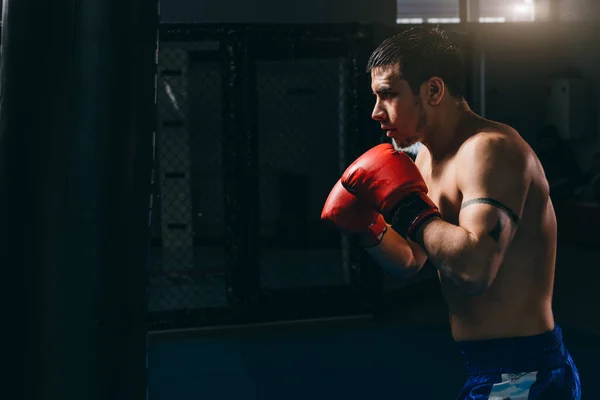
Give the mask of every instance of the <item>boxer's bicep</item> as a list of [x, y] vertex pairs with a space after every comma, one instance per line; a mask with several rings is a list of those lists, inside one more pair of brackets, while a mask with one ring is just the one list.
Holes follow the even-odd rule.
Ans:
[[488, 280], [493, 280], [508, 248], [518, 228], [529, 185], [525, 160], [525, 156], [504, 143], [493, 140], [476, 144], [471, 155], [470, 167], [459, 173], [457, 180], [463, 199], [459, 216], [459, 225], [468, 231], [474, 239], [473, 256], [476, 264], [487, 270], [482, 271]]
[[489, 239], [498, 245], [499, 248], [505, 248], [512, 238], [519, 224], [520, 218], [516, 213], [503, 203], [491, 197], [482, 195], [463, 202], [459, 216], [459, 225], [464, 228], [480, 240]]
[[459, 224], [472, 235], [472, 247], [468, 255], [468, 267], [473, 269], [471, 275], [487, 287], [492, 283], [514, 236], [517, 226], [503, 209], [487, 203], [488, 198], [477, 198], [476, 200], [485, 200], [485, 203], [473, 202], [468, 204], [461, 212]]

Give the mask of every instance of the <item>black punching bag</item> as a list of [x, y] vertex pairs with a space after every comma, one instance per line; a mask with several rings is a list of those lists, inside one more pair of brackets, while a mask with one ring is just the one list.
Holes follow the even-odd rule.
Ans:
[[0, 267], [4, 272], [3, 280], [5, 349], [3, 363], [15, 376], [5, 388], [10, 397], [27, 399], [146, 400], [146, 337], [145, 318], [146, 260], [154, 114], [154, 86], [157, 10], [155, 2], [138, 0], [3, 0], [0, 78]]

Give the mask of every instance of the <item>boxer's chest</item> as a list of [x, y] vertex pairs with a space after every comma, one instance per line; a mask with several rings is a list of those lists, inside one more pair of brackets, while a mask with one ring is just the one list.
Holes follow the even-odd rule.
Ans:
[[462, 199], [462, 195], [458, 189], [456, 181], [456, 171], [451, 160], [441, 165], [434, 166], [429, 163], [425, 163], [421, 168], [423, 177], [429, 189], [428, 195], [431, 199], [438, 207], [444, 219], [449, 222], [454, 223], [458, 223], [458, 216]]

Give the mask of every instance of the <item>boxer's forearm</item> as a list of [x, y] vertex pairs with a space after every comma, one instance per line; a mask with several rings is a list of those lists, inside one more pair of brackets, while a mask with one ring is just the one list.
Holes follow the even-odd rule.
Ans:
[[401, 236], [388, 225], [388, 229], [378, 246], [366, 248], [366, 250], [370, 255], [381, 267], [392, 275], [403, 279], [408, 278], [416, 274], [424, 264], [427, 258], [425, 252], [421, 249], [419, 245], [411, 241], [408, 241]]
[[480, 294], [491, 284], [489, 272], [492, 268], [491, 264], [496, 262], [494, 244], [485, 240], [480, 240], [474, 235], [465, 229], [436, 218], [426, 223], [416, 234], [416, 241], [424, 250], [429, 260], [440, 272], [443, 276], [451, 279], [468, 294], [475, 295]]

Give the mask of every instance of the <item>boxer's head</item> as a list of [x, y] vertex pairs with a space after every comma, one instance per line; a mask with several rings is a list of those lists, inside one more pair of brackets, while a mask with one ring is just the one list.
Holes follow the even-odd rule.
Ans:
[[458, 48], [448, 38], [445, 32], [437, 27], [422, 26], [413, 28], [389, 38], [382, 42], [371, 55], [366, 70], [371, 73], [372, 89], [377, 98], [373, 113], [373, 119], [379, 121], [383, 129], [391, 131], [387, 134], [395, 139], [400, 146], [404, 147], [420, 140], [427, 129], [429, 119], [435, 119], [436, 108], [442, 105], [455, 105], [464, 101], [465, 81], [464, 68]]

